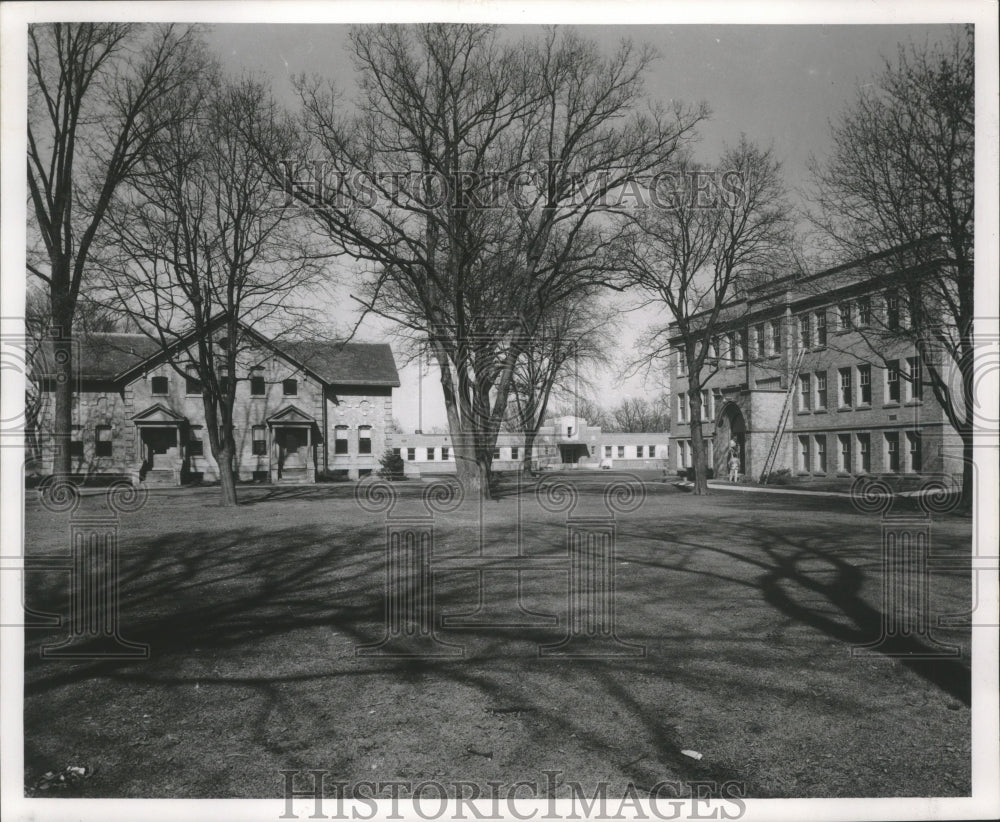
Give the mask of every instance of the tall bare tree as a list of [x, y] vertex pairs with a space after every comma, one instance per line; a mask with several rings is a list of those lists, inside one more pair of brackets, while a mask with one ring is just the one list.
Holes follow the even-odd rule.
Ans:
[[28, 34], [28, 73], [29, 79], [27, 172], [30, 203], [28, 270], [47, 286], [55, 375], [54, 431], [61, 443], [55, 454], [54, 472], [65, 476], [72, 469], [67, 443], [72, 424], [73, 320], [93, 248], [117, 189], [129, 178], [175, 112], [163, 110], [159, 102], [188, 76], [188, 59], [197, 40], [194, 31], [184, 28], [91, 23], [31, 25]]
[[856, 101], [833, 123], [830, 156], [811, 162], [815, 201], [812, 219], [826, 250], [837, 261], [875, 258], [863, 271], [869, 284], [909, 301], [910, 322], [900, 323], [894, 311], [875, 311], [867, 329], [859, 330], [875, 356], [884, 358], [894, 340], [915, 345], [923, 363], [920, 379], [929, 386], [963, 443], [963, 502], [970, 507], [973, 488], [973, 440], [977, 402], [975, 395], [976, 344], [974, 334], [974, 34], [972, 27], [954, 31], [947, 43], [900, 48], [895, 63], [887, 61], [881, 74], [858, 89]]
[[724, 307], [739, 287], [771, 274], [791, 249], [793, 225], [778, 163], [770, 150], [762, 150], [743, 137], [736, 146], [725, 151], [716, 169], [707, 169], [687, 160], [673, 170], [649, 208], [636, 212], [627, 260], [636, 286], [647, 295], [647, 304], [661, 305], [672, 322], [655, 327], [649, 333], [647, 360], [661, 360], [672, 353], [672, 340], [676, 335], [684, 341], [681, 355], [687, 364], [695, 494], [708, 494], [706, 450], [701, 421], [702, 389], [720, 367], [714, 341], [725, 315]]
[[549, 30], [539, 42], [517, 41], [493, 26], [423, 25], [411, 27], [363, 27], [352, 30], [351, 42], [361, 93], [352, 107], [318, 80], [301, 84], [308, 133], [322, 162], [295, 169], [291, 193], [308, 205], [324, 231], [347, 252], [370, 265], [370, 277], [361, 297], [364, 309], [395, 320], [426, 341], [437, 362], [460, 479], [468, 490], [486, 496], [494, 443], [506, 410], [515, 368], [540, 319], [536, 304], [556, 304], [570, 295], [610, 282], [617, 262], [608, 250], [616, 235], [597, 215], [627, 179], [670, 161], [705, 112], [678, 104], [668, 111], [647, 103], [642, 78], [654, 54], [625, 41], [611, 57], [570, 31]]
[[283, 152], [294, 152], [296, 134], [271, 101], [267, 89], [251, 80], [227, 81], [215, 63], [203, 57], [196, 77], [159, 103], [192, 113], [173, 121], [138, 165], [142, 182], [125, 187], [109, 217], [114, 245], [102, 257], [105, 286], [138, 327], [162, 346], [173, 369], [184, 379], [194, 371], [201, 388], [207, 433], [212, 455], [218, 464], [223, 505], [237, 504], [233, 412], [237, 382], [258, 363], [261, 343], [254, 330], [263, 331], [272, 340], [294, 329], [297, 336], [310, 326], [313, 313], [304, 308], [309, 291], [318, 281], [322, 257], [272, 190], [271, 180], [253, 146], [266, 142]]
[[669, 430], [670, 424], [669, 401], [667, 396], [662, 394], [653, 398], [633, 397], [625, 398], [611, 410], [611, 421], [607, 431], [627, 433], [662, 432]]

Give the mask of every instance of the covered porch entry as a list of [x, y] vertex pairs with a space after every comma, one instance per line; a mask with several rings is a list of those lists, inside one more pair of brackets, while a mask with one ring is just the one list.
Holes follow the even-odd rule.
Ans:
[[289, 406], [268, 417], [266, 421], [270, 434], [270, 482], [307, 483], [315, 482], [317, 433], [318, 429], [315, 418], [294, 406]]
[[184, 417], [166, 406], [158, 403], [132, 416], [131, 420], [137, 429], [137, 442], [136, 461], [131, 467], [131, 473], [149, 485], [180, 485], [183, 460], [181, 448], [181, 432], [187, 421]]

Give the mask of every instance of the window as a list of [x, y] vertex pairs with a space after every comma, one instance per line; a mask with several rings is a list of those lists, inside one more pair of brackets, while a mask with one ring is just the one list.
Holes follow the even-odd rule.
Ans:
[[762, 358], [766, 356], [766, 346], [765, 327], [762, 323], [754, 327], [754, 334], [756, 351], [756, 355], [758, 358]]
[[187, 454], [189, 457], [196, 456], [204, 456], [203, 426], [194, 425], [190, 427], [187, 448]]
[[919, 357], [911, 357], [906, 359], [908, 373], [906, 393], [907, 393], [907, 401], [922, 400], [922, 379], [921, 366]]
[[814, 313], [815, 325], [815, 342], [816, 346], [821, 347], [825, 346], [827, 342], [826, 325], [826, 312], [824, 308]]
[[799, 335], [799, 347], [803, 349], [807, 349], [811, 347], [810, 326], [810, 320], [809, 315], [804, 315], [799, 317], [798, 321]]
[[283, 380], [283, 396], [297, 396], [297, 379], [291, 378]]
[[428, 447], [426, 450], [426, 459], [429, 461], [435, 461], [435, 447]]
[[922, 322], [922, 299], [920, 285], [912, 285], [907, 288], [907, 311], [909, 315], [909, 327], [912, 329], [920, 329]]
[[886, 455], [886, 469], [891, 472], [899, 472], [900, 468], [899, 457], [899, 445], [898, 432], [885, 433]]
[[857, 304], [857, 322], [859, 327], [866, 327], [870, 325], [871, 317], [871, 298], [867, 296], [858, 299]]
[[867, 364], [858, 365], [858, 382], [860, 395], [859, 400], [861, 405], [871, 405], [871, 366]]
[[650, 458], [655, 458], [656, 454], [656, 445], [649, 445], [647, 453]]
[[392, 452], [395, 457], [401, 457], [401, 448], [396, 447], [392, 449]]
[[81, 429], [80, 425], [72, 425], [69, 446], [69, 453], [71, 458], [83, 458], [84, 453]]
[[908, 451], [908, 457], [907, 470], [912, 473], [917, 473], [921, 471], [921, 435], [917, 432], [907, 432], [906, 436]]
[[625, 457], [625, 446], [623, 445], [619, 445], [617, 449], [617, 455], [620, 459]]
[[727, 353], [727, 358], [730, 363], [735, 363], [737, 359], [737, 334], [730, 332], [726, 335]]
[[349, 427], [345, 425], [338, 425], [335, 427], [334, 448], [334, 455], [344, 455], [349, 453], [348, 438]]
[[511, 460], [517, 460], [519, 457], [519, 447], [511, 447]]
[[899, 302], [898, 294], [895, 290], [887, 291], [885, 296], [886, 314], [886, 325], [887, 329], [894, 331], [899, 329], [900, 325]]
[[98, 425], [95, 429], [95, 457], [112, 457], [112, 427], [109, 425]]
[[363, 425], [359, 427], [359, 454], [371, 454], [372, 452], [371, 426]]
[[687, 396], [686, 396], [685, 392], [679, 392], [677, 397], [678, 401], [678, 422], [687, 422], [688, 418]]
[[851, 304], [848, 302], [843, 302], [838, 305], [839, 327], [840, 330], [848, 330], [852, 327], [851, 308]]
[[870, 434], [858, 434], [857, 437], [858, 452], [860, 465], [859, 466], [861, 472], [868, 474], [871, 470]]
[[415, 447], [407, 448], [407, 461], [415, 461], [416, 451]]
[[701, 421], [708, 421], [710, 417], [709, 396], [708, 390], [701, 390]]
[[258, 369], [254, 369], [250, 377], [251, 396], [258, 397], [264, 396], [266, 392], [265, 379], [263, 374]]
[[809, 374], [804, 374], [799, 376], [799, 384], [798, 407], [800, 411], [806, 411], [810, 409], [811, 387], [811, 378]]
[[441, 448], [441, 457], [442, 461], [448, 461], [450, 458], [450, 451], [449, 447], [445, 446]]
[[899, 364], [898, 360], [892, 360], [886, 362], [886, 402], [899, 402], [900, 398], [900, 384]]
[[838, 467], [839, 471], [850, 473], [852, 469], [851, 435], [847, 434], [838, 435], [839, 447], [839, 463]]
[[687, 366], [685, 354], [684, 350], [678, 349], [677, 354], [677, 375], [683, 377], [687, 375]]
[[194, 366], [190, 366], [186, 369], [185, 390], [187, 395], [200, 395], [202, 392], [202, 384], [197, 374], [197, 368]]
[[810, 469], [810, 438], [807, 436], [799, 436], [799, 470], [807, 473]]
[[737, 361], [745, 361], [747, 357], [747, 336], [745, 331], [742, 330], [738, 331], [736, 336], [737, 346]]
[[605, 458], [612, 458], [612, 445], [604, 445], [604, 454]]
[[499, 447], [495, 447], [493, 451], [493, 460], [499, 460], [500, 458], [500, 449]]
[[770, 322], [770, 353], [774, 355], [780, 354], [782, 349], [781, 330], [781, 320], [775, 320]]
[[267, 456], [267, 442], [266, 427], [262, 425], [256, 425], [252, 427], [252, 455], [257, 456]]
[[640, 445], [636, 445], [636, 458], [644, 458], [644, 446]]
[[227, 367], [220, 367], [218, 373], [218, 379], [220, 390], [223, 395], [227, 395], [229, 391], [229, 373]]
[[154, 395], [166, 395], [168, 392], [168, 387], [169, 381], [167, 376], [155, 376], [151, 378], [151, 393]]
[[827, 377], [826, 372], [818, 372], [815, 374], [816, 382], [816, 410], [824, 410], [827, 405]]
[[826, 473], [827, 469], [826, 442], [826, 435], [820, 435], [815, 437], [816, 465], [816, 471], [820, 473]]
[[851, 367], [839, 369], [840, 400], [839, 407], [851, 407], [853, 403]]

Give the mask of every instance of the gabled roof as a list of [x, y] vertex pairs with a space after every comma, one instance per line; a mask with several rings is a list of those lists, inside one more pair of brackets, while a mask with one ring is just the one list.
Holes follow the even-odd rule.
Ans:
[[280, 410], [266, 418], [266, 422], [270, 425], [276, 424], [316, 424], [315, 418], [300, 409], [297, 406], [291, 405]]
[[[342, 343], [336, 340], [292, 340], [275, 342], [249, 327], [243, 326], [247, 333], [328, 385], [349, 385], [399, 387], [400, 383], [392, 351], [388, 344]], [[74, 338], [74, 368], [79, 379], [121, 380], [155, 365], [166, 353], [157, 341], [143, 334], [93, 333]], [[45, 341], [33, 366], [46, 375], [51, 375], [54, 361], [51, 342]], [[183, 337], [168, 348], [175, 349], [188, 344], [189, 337]], [[222, 316], [212, 322], [219, 325]]]
[[185, 417], [160, 403], [157, 403], [131, 416], [130, 419], [135, 422], [164, 423], [178, 423], [184, 421]]

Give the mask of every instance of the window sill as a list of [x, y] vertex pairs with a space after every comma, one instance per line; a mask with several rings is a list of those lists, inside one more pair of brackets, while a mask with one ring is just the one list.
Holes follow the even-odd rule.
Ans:
[[799, 409], [796, 413], [801, 416], [810, 414], [813, 412], [809, 409]]
[[908, 407], [919, 406], [923, 404], [922, 399], [912, 399], [905, 402], [904, 405]]
[[843, 405], [838, 407], [837, 412], [838, 410], [838, 413], [846, 412], [850, 412], [854, 410], [855, 409], [851, 406], [845, 406]]
[[855, 405], [855, 410], [871, 410], [871, 403], [862, 403], [856, 406]]
[[821, 408], [818, 408], [811, 412], [811, 413], [816, 414], [826, 414], [828, 410], [824, 407]]
[[890, 401], [883, 403], [883, 408], [899, 408], [901, 404], [897, 401], [891, 400]]

